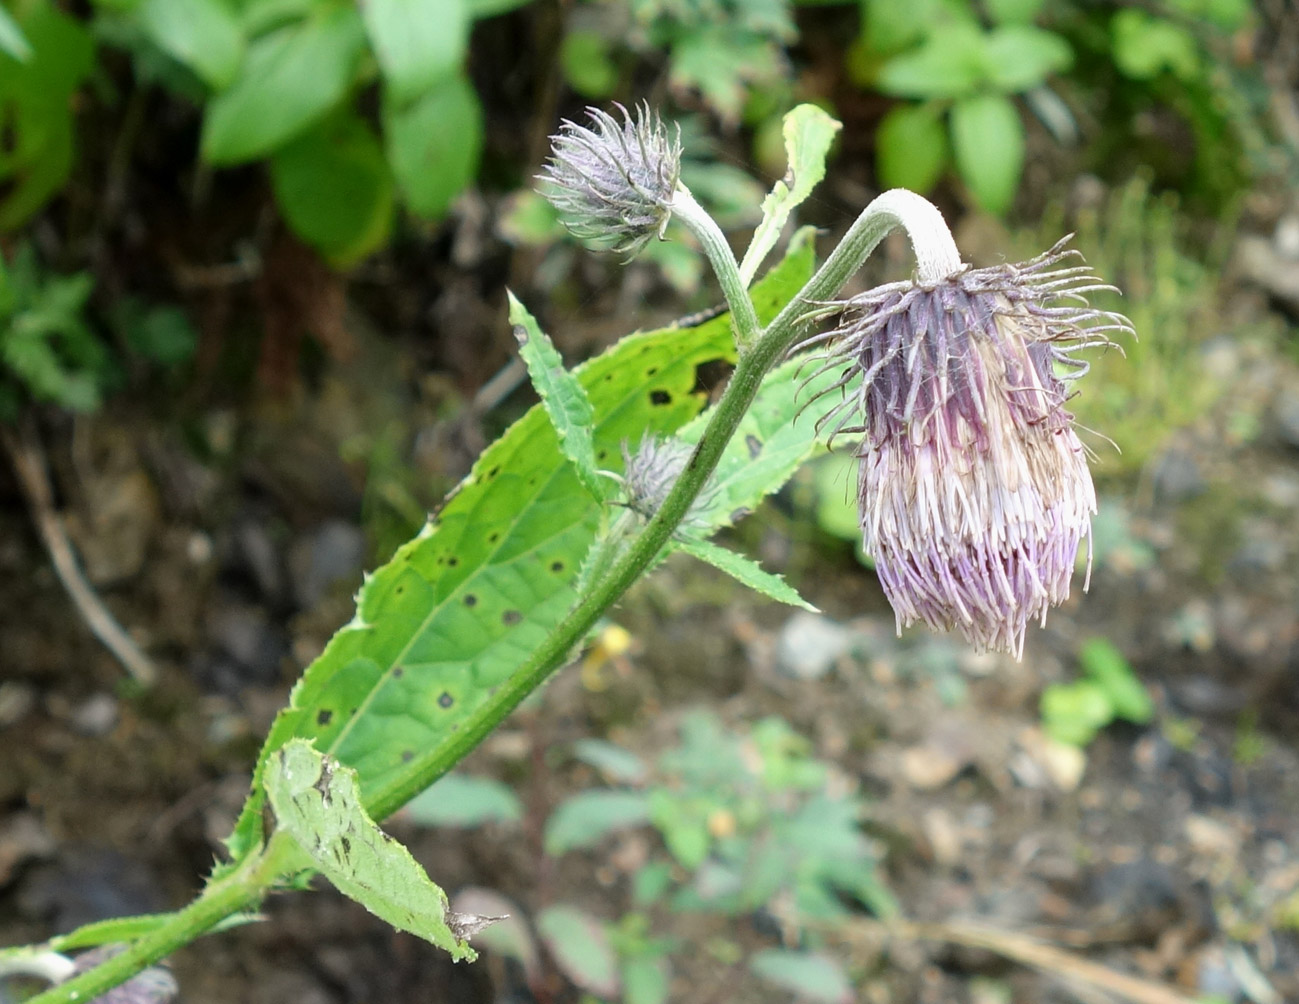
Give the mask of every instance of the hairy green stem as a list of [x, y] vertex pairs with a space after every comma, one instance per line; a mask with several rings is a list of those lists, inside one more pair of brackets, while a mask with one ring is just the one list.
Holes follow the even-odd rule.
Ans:
[[762, 333], [755, 309], [747, 293], [747, 285], [740, 273], [733, 251], [716, 222], [698, 203], [683, 185], [679, 185], [672, 201], [672, 213], [698, 240], [713, 269], [731, 312], [737, 347], [741, 355], [755, 343]]
[[275, 834], [259, 854], [252, 855], [220, 880], [209, 883], [195, 900], [152, 931], [131, 942], [123, 951], [92, 968], [31, 998], [26, 1004], [82, 1004], [125, 982], [145, 968], [195, 939], [232, 915], [256, 908], [279, 879], [307, 866], [305, 855], [286, 833]]

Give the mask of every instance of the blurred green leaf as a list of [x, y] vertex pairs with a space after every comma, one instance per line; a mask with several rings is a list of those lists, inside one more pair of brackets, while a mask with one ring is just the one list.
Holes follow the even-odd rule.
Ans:
[[302, 22], [259, 38], [250, 44], [238, 77], [228, 89], [214, 97], [206, 109], [201, 146], [205, 160], [222, 165], [241, 163], [264, 156], [306, 130], [338, 104], [350, 88], [364, 44], [364, 32], [356, 9], [349, 7], [328, 8]]
[[555, 857], [574, 849], [593, 845], [612, 832], [638, 826], [648, 821], [649, 813], [647, 797], [641, 792], [614, 790], [590, 790], [578, 794], [560, 803], [547, 820], [544, 837], [545, 852]]
[[645, 779], [648, 770], [641, 758], [631, 751], [607, 741], [593, 738], [584, 738], [573, 743], [573, 755], [584, 763], [595, 768], [612, 780], [628, 783], [637, 783]]
[[294, 232], [337, 267], [348, 267], [385, 244], [389, 236], [393, 216], [394, 186], [379, 142], [366, 123], [351, 113], [340, 117], [333, 117], [275, 151], [270, 163], [271, 178], [278, 206]]
[[622, 989], [614, 954], [602, 922], [576, 907], [561, 904], [544, 909], [536, 918], [536, 927], [560, 970], [578, 987], [606, 998], [616, 997]]
[[1079, 650], [1079, 661], [1084, 673], [1102, 688], [1110, 702], [1115, 716], [1137, 724], [1146, 724], [1153, 718], [1154, 706], [1147, 689], [1136, 676], [1128, 660], [1112, 642], [1102, 637], [1093, 637], [1085, 642]]
[[475, 19], [488, 18], [512, 11], [528, 4], [533, 0], [463, 0], [471, 16]]
[[231, 7], [222, 0], [143, 0], [138, 8], [138, 17], [145, 32], [158, 47], [189, 68], [213, 89], [221, 90], [233, 84], [245, 53], [245, 40], [242, 29]]
[[123, 297], [112, 308], [112, 320], [130, 350], [145, 359], [164, 367], [175, 367], [187, 362], [193, 355], [198, 343], [198, 335], [185, 312], [174, 305], [149, 305], [133, 297]]
[[0, 6], [0, 51], [20, 62], [25, 62], [29, 60], [32, 54], [32, 49], [21, 29], [6, 7]]
[[815, 186], [824, 178], [826, 158], [835, 136], [843, 125], [815, 105], [801, 104], [785, 115], [783, 122], [783, 133], [787, 167], [784, 177], [777, 181], [762, 203], [762, 221], [756, 229], [740, 266], [740, 273], [746, 287], [752, 282], [760, 266], [775, 245], [792, 211], [807, 198]]
[[449, 952], [455, 960], [473, 960], [477, 954], [453, 932], [446, 894], [433, 882], [404, 846], [387, 836], [368, 816], [362, 806], [355, 771], [316, 751], [307, 740], [294, 738], [269, 758], [265, 775], [267, 794], [276, 816], [276, 826], [287, 831], [316, 866], [338, 889], [396, 928], [410, 932]]
[[464, 61], [469, 36], [470, 16], [465, 0], [366, 0], [360, 6], [370, 40], [388, 88], [391, 101], [400, 104], [416, 99], [442, 80], [457, 73]]
[[794, 993], [805, 1000], [822, 1004], [850, 1004], [853, 999], [852, 987], [837, 962], [823, 954], [773, 949], [757, 952], [750, 960], [750, 967], [756, 975]]
[[501, 205], [496, 231], [505, 240], [514, 245], [545, 246], [563, 238], [566, 232], [559, 220], [557, 213], [548, 201], [538, 193], [527, 189], [521, 189], [506, 196]]
[[0, 112], [4, 119], [5, 142], [0, 145], [0, 230], [12, 230], [27, 221], [64, 184], [71, 169], [75, 149], [74, 136], [73, 95], [93, 68], [94, 48], [90, 35], [75, 18], [63, 13], [50, 3], [37, 1], [18, 10], [17, 21], [31, 48], [31, 56], [24, 63], [0, 56]]
[[1114, 718], [1114, 710], [1110, 700], [1102, 687], [1092, 680], [1083, 680], [1068, 684], [1052, 684], [1044, 690], [1041, 699], [1041, 708], [1044, 726], [1048, 734], [1058, 742], [1080, 747], [1086, 746]]
[[949, 156], [947, 134], [939, 108], [932, 105], [900, 104], [891, 109], [880, 122], [875, 135], [877, 176], [883, 188], [903, 187], [922, 194], [929, 194], [947, 167]]
[[958, 101], [951, 110], [951, 126], [955, 160], [958, 171], [977, 204], [989, 213], [1002, 214], [1010, 208], [1019, 184], [1025, 149], [1024, 130], [1017, 110], [1009, 99], [1001, 95], [981, 95]]
[[670, 971], [667, 960], [661, 957], [639, 956], [625, 961], [622, 972], [624, 1004], [666, 1004], [669, 998], [670, 982]]
[[992, 30], [986, 38], [986, 54], [989, 81], [993, 87], [1005, 93], [1018, 93], [1038, 86], [1052, 74], [1068, 69], [1072, 65], [1073, 55], [1070, 46], [1060, 35], [1029, 25], [1010, 25]]
[[984, 0], [984, 5], [990, 19], [998, 25], [1020, 24], [1031, 24], [1045, 7], [1045, 0]]
[[575, 91], [585, 97], [595, 99], [607, 98], [614, 93], [619, 81], [619, 72], [610, 55], [610, 41], [598, 32], [576, 29], [566, 33], [561, 44], [559, 59], [564, 78]]
[[1144, 11], [1134, 7], [1127, 7], [1117, 12], [1111, 21], [1112, 53], [1116, 66], [1128, 77], [1139, 80], [1152, 79], [1167, 70], [1180, 79], [1193, 79], [1199, 72], [1198, 47], [1194, 37], [1188, 30], [1173, 22], [1153, 17]]
[[672, 87], [684, 90], [697, 90], [708, 104], [724, 119], [734, 122], [740, 118], [749, 86], [781, 80], [783, 51], [770, 37], [732, 29], [727, 26], [710, 26], [691, 31], [679, 39], [672, 48], [669, 76]]
[[453, 77], [445, 81], [415, 102], [401, 108], [386, 101], [383, 116], [388, 159], [406, 202], [413, 212], [426, 218], [437, 219], [444, 215], [453, 200], [473, 179], [476, 173], [483, 139], [482, 109], [473, 88], [464, 77]]
[[884, 93], [913, 98], [958, 98], [972, 93], [988, 76], [985, 51], [987, 35], [975, 25], [957, 22], [937, 25], [919, 48], [892, 58], [880, 69], [877, 84]]
[[506, 823], [518, 821], [522, 816], [522, 807], [516, 795], [507, 785], [495, 780], [458, 773], [449, 773], [407, 804], [406, 810], [415, 822], [427, 826], [470, 828], [490, 823]]

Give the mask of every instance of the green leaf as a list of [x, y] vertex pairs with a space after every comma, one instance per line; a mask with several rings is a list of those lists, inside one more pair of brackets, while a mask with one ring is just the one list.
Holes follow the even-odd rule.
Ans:
[[0, 93], [3, 103], [5, 141], [0, 146], [0, 231], [16, 229], [42, 208], [48, 199], [63, 186], [70, 172], [75, 154], [73, 96], [94, 65], [94, 46], [90, 35], [78, 20], [60, 11], [53, 3], [24, 4], [17, 12], [17, 22], [32, 50], [25, 63], [0, 57]]
[[1112, 45], [1111, 50], [1115, 64], [1124, 75], [1137, 80], [1151, 80], [1167, 69], [1180, 79], [1191, 80], [1198, 74], [1200, 59], [1196, 40], [1188, 30], [1171, 21], [1154, 17], [1134, 6], [1118, 10], [1111, 22]]
[[275, 813], [276, 825], [290, 834], [313, 863], [338, 889], [399, 930], [410, 932], [449, 952], [455, 960], [472, 960], [477, 957], [465, 939], [466, 927], [476, 927], [474, 920], [450, 912], [446, 894], [434, 884], [406, 848], [383, 832], [364, 812], [355, 772], [315, 750], [307, 740], [293, 739], [269, 758], [265, 775], [268, 798]]
[[991, 20], [998, 25], [1021, 24], [1031, 24], [1045, 7], [1045, 0], [984, 0], [984, 5]]
[[293, 231], [338, 268], [350, 266], [387, 243], [393, 217], [394, 189], [380, 143], [366, 123], [352, 113], [322, 123], [274, 152], [269, 167], [277, 204]]
[[576, 741], [573, 745], [573, 754], [577, 759], [595, 768], [611, 780], [629, 783], [638, 783], [644, 780], [647, 775], [647, 768], [643, 761], [635, 753], [605, 740], [587, 738]]
[[385, 101], [383, 119], [388, 159], [404, 199], [413, 212], [428, 219], [437, 219], [444, 215], [453, 200], [476, 176], [483, 138], [482, 110], [473, 88], [464, 77], [453, 77], [446, 80], [412, 104], [400, 106], [390, 101]]
[[1154, 707], [1148, 691], [1135, 674], [1130, 664], [1121, 651], [1110, 641], [1102, 637], [1093, 637], [1084, 643], [1079, 652], [1079, 660], [1084, 673], [1103, 689], [1110, 702], [1116, 716], [1137, 724], [1147, 724], [1153, 716]]
[[785, 224], [793, 210], [806, 199], [813, 189], [824, 177], [826, 156], [837, 132], [842, 128], [841, 124], [816, 106], [803, 103], [784, 116], [783, 129], [787, 168], [785, 176], [777, 182], [762, 203], [762, 220], [756, 230], [740, 265], [740, 273], [746, 287], [751, 283], [760, 265], [775, 245]]
[[207, 84], [217, 90], [226, 89], [235, 79], [245, 53], [245, 37], [234, 12], [224, 0], [144, 0], [136, 10], [139, 21], [146, 34], [158, 47], [189, 68]]
[[992, 30], [987, 37], [986, 46], [989, 81], [994, 88], [1005, 93], [1017, 93], [1029, 90], [1041, 84], [1052, 74], [1068, 69], [1073, 61], [1072, 51], [1067, 41], [1059, 35], [1030, 25], [1010, 25]]
[[679, 550], [711, 565], [752, 589], [774, 600], [813, 612], [819, 610], [803, 599], [794, 588], [777, 575], [767, 572], [746, 556], [706, 540], [687, 539], [673, 541], [672, 550]]
[[637, 826], [649, 821], [647, 797], [641, 792], [614, 790], [592, 790], [579, 793], [559, 804], [548, 819], [545, 827], [544, 846], [547, 854], [558, 856], [570, 850], [595, 844], [612, 832]]
[[921, 99], [961, 97], [973, 93], [988, 77], [985, 53], [986, 34], [976, 26], [962, 22], [938, 24], [918, 49], [893, 57], [881, 68], [877, 82], [880, 90], [888, 94]]
[[522, 804], [509, 786], [495, 780], [450, 772], [407, 804], [406, 811], [415, 822], [425, 826], [436, 826], [470, 828], [490, 823], [506, 823], [515, 822], [522, 818]]
[[619, 71], [610, 54], [610, 40], [598, 32], [581, 29], [569, 31], [564, 35], [559, 54], [560, 66], [566, 81], [578, 93], [587, 98], [602, 99], [611, 96], [616, 90], [619, 80]]
[[275, 31], [251, 42], [237, 78], [228, 89], [214, 97], [206, 109], [201, 146], [204, 158], [215, 165], [239, 164], [262, 157], [298, 135], [340, 103], [351, 86], [364, 43], [364, 34], [356, 8], [344, 6], [325, 8], [305, 21]]
[[946, 131], [939, 108], [932, 105], [901, 104], [890, 110], [881, 121], [876, 132], [876, 169], [880, 185], [885, 189], [897, 187], [910, 189], [921, 194], [928, 194], [937, 183], [948, 163], [949, 155]]
[[556, 432], [563, 455], [574, 465], [578, 479], [597, 501], [607, 497], [611, 483], [597, 473], [593, 436], [594, 414], [590, 400], [575, 376], [564, 367], [562, 359], [553, 344], [524, 305], [508, 290], [509, 319], [532, 382]]
[[695, 28], [677, 38], [672, 48], [669, 75], [670, 86], [681, 91], [698, 90], [704, 99], [723, 119], [734, 122], [739, 118], [750, 86], [781, 81], [783, 77], [784, 52], [771, 37], [748, 32], [738, 32], [722, 24]]
[[[317, 746], [358, 771], [366, 803], [411, 775], [415, 751], [435, 753], [487, 699], [570, 608], [574, 599], [572, 583], [600, 525], [600, 506], [579, 483], [573, 465], [562, 456], [553, 427], [538, 404], [483, 453], [469, 475], [419, 535], [367, 579], [359, 592], [357, 616], [331, 639], [323, 654], [307, 670], [268, 735], [262, 760], [293, 736], [314, 738]], [[643, 432], [662, 435], [676, 431], [704, 407], [707, 393], [698, 387], [700, 366], [735, 359], [729, 317], [723, 315], [695, 327], [663, 329], [631, 336], [575, 372], [595, 411], [594, 440], [597, 462], [618, 471], [623, 441], [638, 442]], [[812, 247], [801, 239], [752, 293], [760, 321], [770, 320], [811, 275]], [[259, 766], [252, 793], [229, 844], [235, 862], [258, 846], [262, 799]]]
[[444, 79], [458, 73], [464, 60], [469, 36], [470, 14], [464, 0], [366, 0], [360, 6], [372, 47], [378, 60], [391, 100], [398, 104], [406, 103], [420, 96]]
[[1010, 208], [1018, 187], [1024, 159], [1025, 143], [1023, 127], [1017, 109], [1009, 99], [1000, 95], [982, 95], [958, 101], [951, 110], [951, 126], [955, 159], [958, 171], [979, 207], [994, 214], [1003, 214]]
[[668, 962], [665, 958], [653, 956], [638, 956], [625, 961], [623, 968], [623, 1004], [668, 1004], [670, 989], [670, 971]]
[[463, 0], [466, 4], [471, 17], [475, 19], [481, 19], [499, 15], [527, 5], [532, 0]]
[[853, 999], [852, 987], [838, 963], [823, 954], [773, 949], [757, 952], [750, 960], [750, 967], [756, 975], [798, 995], [801, 999], [822, 1004], [849, 1004]]
[[0, 6], [0, 52], [4, 52], [19, 62], [26, 62], [32, 57], [32, 49], [23, 32], [6, 7]]
[[544, 909], [536, 918], [537, 931], [549, 949], [559, 969], [580, 988], [607, 998], [616, 997], [620, 992], [621, 986], [614, 953], [603, 923], [576, 907], [561, 904]]
[[173, 920], [175, 916], [172, 912], [112, 918], [83, 925], [66, 934], [56, 936], [49, 941], [49, 949], [62, 953], [78, 949], [96, 947], [103, 945], [129, 942], [150, 933]]
[[1044, 727], [1049, 735], [1058, 742], [1081, 747], [1086, 746], [1102, 728], [1113, 720], [1114, 709], [1108, 696], [1099, 684], [1089, 679], [1067, 684], [1052, 684], [1045, 689], [1041, 698], [1041, 709]]

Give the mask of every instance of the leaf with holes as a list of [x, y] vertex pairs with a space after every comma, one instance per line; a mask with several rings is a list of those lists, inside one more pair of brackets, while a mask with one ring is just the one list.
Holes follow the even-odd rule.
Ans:
[[[435, 753], [514, 671], [569, 610], [575, 599], [573, 580], [599, 526], [600, 509], [559, 449], [557, 437], [541, 406], [534, 407], [483, 453], [470, 474], [416, 538], [365, 581], [358, 595], [357, 612], [304, 674], [270, 730], [254, 780], [254, 788], [228, 844], [236, 863], [259, 844], [265, 758], [293, 737], [305, 737], [357, 772], [365, 805], [410, 776], [414, 755]], [[708, 397], [702, 374], [710, 364], [734, 360], [729, 316], [723, 315], [697, 326], [634, 334], [575, 371], [593, 406], [596, 461], [609, 469], [621, 469], [620, 445], [645, 433], [671, 434], [700, 412]], [[753, 290], [758, 317], [769, 320], [800, 289], [812, 270], [811, 242], [796, 240], [784, 261]]]
[[579, 480], [595, 499], [603, 500], [607, 492], [597, 472], [593, 439], [594, 413], [589, 399], [580, 382], [564, 367], [562, 359], [553, 344], [524, 305], [507, 291], [509, 303], [509, 319], [532, 382], [556, 431], [563, 453], [573, 464]]
[[287, 831], [309, 857], [316, 868], [344, 893], [396, 928], [410, 932], [451, 953], [456, 960], [477, 958], [464, 937], [480, 918], [465, 918], [450, 911], [445, 892], [433, 883], [405, 847], [383, 832], [364, 812], [355, 773], [301, 739], [293, 739], [269, 759], [265, 774], [266, 791], [275, 814], [277, 826]]

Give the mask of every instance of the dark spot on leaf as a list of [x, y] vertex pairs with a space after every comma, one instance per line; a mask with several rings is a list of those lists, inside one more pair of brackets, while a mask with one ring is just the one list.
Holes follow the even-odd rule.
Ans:
[[553, 573], [558, 573], [563, 571], [565, 567], [564, 562], [557, 560], [552, 562], [550, 569]]
[[318, 725], [322, 727], [328, 726], [332, 720], [333, 714], [332, 710], [328, 709], [322, 709], [318, 711], [316, 720]]
[[478, 601], [476, 595], [472, 594], [466, 594], [463, 601], [467, 607], [472, 607], [476, 605]]
[[458, 567], [458, 557], [452, 556], [447, 559], [447, 565], [450, 567]]
[[614, 378], [614, 372], [610, 372], [605, 374], [604, 379], [605, 382], [611, 382]]
[[608, 454], [607, 450], [601, 449], [597, 454], [597, 460], [603, 461], [607, 458]]
[[658, 366], [648, 367], [645, 374], [647, 378], [656, 375], [659, 370]]
[[349, 838], [345, 836], [340, 836], [340, 841], [344, 855], [350, 855], [351, 849], [351, 844]]
[[498, 542], [500, 538], [500, 533], [494, 532], [488, 536], [488, 541], [490, 544], [494, 544]]
[[444, 709], [449, 709], [454, 705], [455, 700], [451, 692], [443, 691], [437, 700], [438, 705]]
[[407, 763], [411, 761], [414, 755], [412, 750], [403, 750], [401, 753], [401, 758], [403, 763]]
[[394, 678], [401, 678], [404, 674], [404, 667], [400, 666], [396, 666], [393, 670], [392, 674]]
[[404, 585], [399, 584], [395, 589], [394, 592], [397, 595], [401, 595], [405, 589]]
[[486, 479], [493, 479], [500, 473], [501, 469], [500, 465], [496, 465], [489, 470], [486, 475]]
[[759, 438], [749, 433], [745, 438], [745, 442], [749, 455], [751, 459], [756, 459], [761, 452], [763, 444]]
[[711, 392], [728, 374], [732, 368], [730, 364], [722, 359], [715, 359], [698, 364], [695, 369], [695, 382], [691, 392], [695, 394]]
[[650, 392], [650, 403], [655, 406], [663, 406], [672, 403], [672, 395], [666, 390], [659, 389]]
[[521, 611], [511, 609], [503, 612], [502, 617], [502, 622], [506, 625], [513, 625], [519, 623], [522, 618]]

